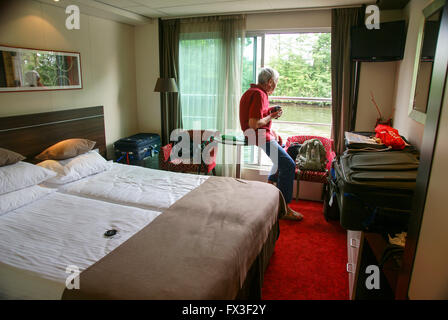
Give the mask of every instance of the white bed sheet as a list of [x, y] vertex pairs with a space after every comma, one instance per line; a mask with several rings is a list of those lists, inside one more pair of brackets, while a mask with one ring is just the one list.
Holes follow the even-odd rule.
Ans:
[[[155, 219], [161, 212], [120, 205], [92, 199], [54, 192], [44, 198], [0, 216], [0, 299], [60, 299], [65, 287], [65, 281], [67, 276], [66, 269], [68, 265], [76, 265], [82, 271], [103, 257]], [[110, 229], [118, 229], [118, 234], [112, 238], [104, 238], [104, 232]]]
[[58, 191], [101, 200], [151, 210], [162, 211], [168, 208], [175, 202], [207, 180], [209, 176], [179, 173], [152, 169], [136, 166], [113, 163], [110, 170], [61, 186]]

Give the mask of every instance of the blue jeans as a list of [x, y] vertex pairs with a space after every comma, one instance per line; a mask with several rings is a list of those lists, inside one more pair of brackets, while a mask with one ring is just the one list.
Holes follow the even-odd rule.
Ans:
[[293, 187], [295, 176], [295, 169], [296, 165], [295, 162], [287, 153], [278, 143], [277, 141], [273, 140], [267, 142], [263, 145], [260, 146], [270, 158], [273, 163], [273, 166], [269, 175], [268, 180], [270, 181], [277, 182], [277, 186], [283, 194], [286, 203], [290, 203], [292, 199]]

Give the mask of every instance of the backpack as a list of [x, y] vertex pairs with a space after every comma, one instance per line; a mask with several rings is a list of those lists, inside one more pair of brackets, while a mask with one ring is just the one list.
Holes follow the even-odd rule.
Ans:
[[311, 139], [305, 141], [300, 148], [296, 160], [297, 165], [300, 170], [325, 171], [327, 162], [326, 153], [325, 148], [322, 143], [319, 139]]

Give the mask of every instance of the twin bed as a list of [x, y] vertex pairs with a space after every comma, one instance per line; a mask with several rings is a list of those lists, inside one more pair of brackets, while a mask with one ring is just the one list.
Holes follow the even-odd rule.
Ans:
[[[263, 276], [279, 233], [278, 220], [285, 212], [284, 200], [277, 188], [265, 183], [228, 178], [168, 172], [108, 162], [105, 170], [64, 184], [54, 185], [46, 183], [35, 186], [28, 202], [22, 203], [16, 199], [10, 210], [0, 215], [0, 299], [237, 299], [260, 298]], [[44, 149], [61, 140], [78, 137], [97, 141], [98, 153], [105, 154], [104, 121], [102, 106], [35, 115], [0, 118], [0, 147], [21, 153], [31, 160]], [[73, 268], [80, 270], [79, 289], [67, 289], [66, 282]], [[117, 230], [116, 234], [109, 237], [104, 235], [106, 230]]]

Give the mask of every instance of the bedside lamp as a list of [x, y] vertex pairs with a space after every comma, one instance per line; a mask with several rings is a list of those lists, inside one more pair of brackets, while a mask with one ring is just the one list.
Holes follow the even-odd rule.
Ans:
[[168, 94], [174, 92], [179, 92], [174, 78], [158, 78], [153, 92], [159, 92], [164, 95], [165, 107], [161, 107], [162, 123], [162, 139], [163, 143], [169, 142], [170, 132], [168, 132], [170, 127], [170, 117], [173, 117], [173, 115], [170, 116], [170, 112], [173, 112], [169, 106], [169, 98]]
[[178, 89], [174, 78], [158, 78], [154, 89], [154, 92], [166, 93], [171, 92], [178, 92]]

